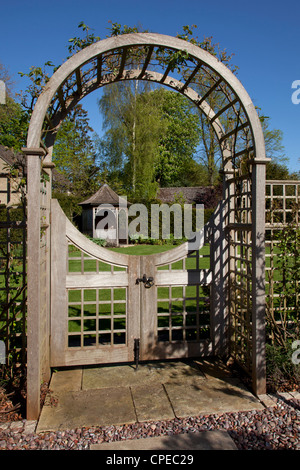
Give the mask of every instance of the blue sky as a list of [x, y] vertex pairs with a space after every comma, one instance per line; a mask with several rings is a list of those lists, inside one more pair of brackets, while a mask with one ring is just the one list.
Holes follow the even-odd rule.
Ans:
[[[282, 129], [285, 152], [289, 159], [288, 167], [293, 171], [300, 170], [300, 105], [292, 104], [292, 82], [300, 79], [300, 2], [288, 0], [283, 1], [255, 0], [246, 2], [241, 0], [216, 1], [190, 0], [110, 0], [53, 0], [48, 3], [35, 0], [0, 0], [0, 61], [9, 71], [15, 82], [15, 91], [26, 88], [26, 81], [18, 76], [18, 72], [27, 72], [32, 65], [39, 66], [50, 60], [56, 64], [62, 63], [68, 53], [67, 46], [69, 38], [79, 35], [78, 25], [82, 20], [92, 29], [95, 35], [105, 38], [109, 33], [109, 21], [132, 26], [138, 25], [153, 32], [174, 36], [181, 31], [183, 25], [198, 25], [194, 33], [201, 39], [205, 36], [210, 36], [230, 53], [234, 53], [233, 61], [239, 68], [238, 77], [256, 105], [262, 109], [263, 114], [270, 117], [270, 128]], [[96, 92], [89, 97], [86, 105], [91, 111], [90, 116], [93, 127], [100, 135], [101, 131], [101, 120], [95, 112]]]

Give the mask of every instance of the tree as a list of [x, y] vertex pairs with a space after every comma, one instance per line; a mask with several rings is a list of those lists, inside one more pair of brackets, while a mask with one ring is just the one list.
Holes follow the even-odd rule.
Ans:
[[187, 179], [187, 174], [194, 165], [193, 157], [200, 141], [201, 133], [199, 119], [199, 114], [195, 112], [195, 108], [186, 97], [175, 92], [160, 89], [153, 92], [159, 97], [159, 103], [162, 113], [162, 117], [166, 123], [165, 131], [159, 143], [159, 148], [158, 157], [156, 165], [156, 178], [161, 187], [172, 186], [184, 186]]
[[8, 72], [2, 64], [0, 64], [0, 80], [4, 81], [6, 88], [6, 99], [4, 104], [0, 104], [0, 144], [18, 151], [26, 145], [26, 141], [29, 118], [27, 112], [23, 110], [22, 106], [17, 102], [13, 96], [12, 87], [13, 89], [13, 83]]
[[282, 143], [283, 137], [283, 132], [278, 129], [270, 129], [270, 118], [266, 116], [261, 115], [260, 119], [264, 135], [266, 155], [267, 158], [271, 158], [271, 161], [267, 163], [266, 168], [266, 178], [275, 180], [276, 179], [281, 180], [294, 179], [298, 179], [299, 175], [296, 173], [291, 173], [287, 167], [288, 159], [284, 152], [284, 147]]
[[68, 117], [63, 121], [57, 134], [56, 141], [53, 152], [53, 162], [55, 163], [57, 171], [63, 175], [70, 183], [70, 190], [72, 194], [80, 199], [90, 194], [97, 189], [101, 178], [101, 174], [99, 166], [97, 163], [97, 156], [91, 136], [92, 129], [89, 125], [86, 111], [82, 109], [81, 105], [77, 105]]
[[108, 166], [113, 170], [117, 170], [122, 177], [128, 191], [133, 198], [142, 199], [155, 197], [157, 187], [155, 183], [154, 173], [159, 141], [164, 125], [158, 103], [158, 97], [148, 92], [150, 88], [148, 83], [135, 81], [131, 82], [123, 82], [110, 85], [105, 87], [102, 97], [99, 101], [99, 107], [103, 114], [103, 126], [106, 130], [102, 144], [102, 156]]
[[266, 179], [269, 180], [298, 180], [299, 178], [299, 174], [290, 172], [287, 166], [276, 161], [271, 161], [267, 163], [266, 168]]
[[99, 103], [104, 119], [104, 127], [106, 131], [102, 144], [102, 152], [103, 158], [113, 170], [118, 170], [124, 179], [127, 188], [131, 191], [133, 196], [139, 200], [155, 196], [158, 184], [162, 186], [169, 186], [188, 185], [191, 178], [195, 183], [195, 175], [200, 174], [201, 167], [193, 159], [201, 134], [198, 115], [187, 98], [177, 93], [163, 89], [150, 90], [149, 87], [134, 80], [133, 84], [127, 83], [120, 83], [107, 86]]
[[[206, 168], [209, 185], [217, 184], [222, 157], [218, 140], [212, 127], [208, 119], [203, 113], [199, 111], [199, 115], [201, 131], [201, 141], [198, 150], [198, 161]], [[233, 54], [228, 54], [226, 50], [222, 50], [218, 44], [213, 42], [213, 37], [206, 37], [201, 41], [194, 35], [192, 29], [197, 27], [192, 24], [192, 27], [187, 26], [183, 26], [183, 33], [176, 36], [182, 39], [188, 41], [200, 47], [214, 56], [225, 65], [230, 68], [233, 73], [237, 72], [238, 67], [232, 63]], [[204, 68], [203, 72], [201, 69], [192, 87], [198, 92], [200, 96], [205, 96], [206, 92], [215, 84], [217, 78], [209, 70]], [[209, 95], [206, 100], [210, 107], [215, 111], [222, 108], [224, 104], [225, 89], [220, 84], [220, 91], [216, 90]], [[231, 123], [231, 117], [232, 110], [230, 110], [219, 118], [222, 124], [225, 129], [230, 129]], [[183, 76], [187, 78], [191, 71], [183, 66], [182, 71]]]

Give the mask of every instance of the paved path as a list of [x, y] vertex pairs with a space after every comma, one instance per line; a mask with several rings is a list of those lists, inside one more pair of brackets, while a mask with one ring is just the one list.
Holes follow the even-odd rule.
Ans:
[[238, 378], [233, 377], [230, 372], [220, 363], [214, 363], [206, 360], [178, 361], [156, 362], [145, 364], [140, 364], [137, 371], [133, 365], [92, 367], [63, 370], [54, 373], [50, 384], [50, 393], [47, 398], [38, 423], [37, 432], [52, 431], [82, 427], [130, 424], [137, 422], [175, 419], [204, 414], [217, 414], [238, 411], [260, 410], [264, 408], [261, 402], [248, 391]]
[[[195, 433], [189, 433], [172, 436], [153, 437], [142, 439], [138, 439], [91, 445], [89, 450], [95, 450], [110, 451], [115, 450], [119, 451], [128, 450], [142, 450], [169, 451], [188, 450], [192, 451], [205, 450], [238, 450], [234, 442], [226, 431], [216, 430], [212, 431], [203, 431]], [[178, 454], [175, 463], [179, 463], [182, 458], [188, 464], [186, 453], [180, 457]]]

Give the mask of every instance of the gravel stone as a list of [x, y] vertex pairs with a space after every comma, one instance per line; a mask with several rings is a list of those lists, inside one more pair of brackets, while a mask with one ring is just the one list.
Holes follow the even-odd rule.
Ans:
[[0, 450], [7, 450], [89, 450], [91, 444], [149, 437], [174, 435], [183, 433], [217, 429], [227, 431], [239, 450], [300, 450], [300, 400], [295, 399], [287, 400], [283, 397], [277, 397], [275, 405], [268, 407], [261, 411], [253, 411], [195, 416], [167, 421], [157, 421], [153, 422], [128, 424], [123, 425], [72, 429], [36, 434], [35, 430], [37, 422], [31, 421], [20, 421], [8, 423], [0, 423]]

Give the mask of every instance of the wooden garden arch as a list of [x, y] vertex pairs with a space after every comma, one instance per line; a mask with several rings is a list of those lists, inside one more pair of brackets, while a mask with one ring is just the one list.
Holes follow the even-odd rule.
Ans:
[[[52, 296], [50, 291], [55, 289], [55, 267], [51, 261], [51, 238], [56, 236], [51, 232], [52, 216], [51, 188], [52, 150], [59, 125], [73, 107], [86, 95], [104, 85], [118, 81], [133, 79], [154, 81], [167, 86], [188, 97], [205, 115], [213, 128], [218, 139], [223, 158], [223, 200], [218, 207], [210, 227], [213, 246], [212, 258], [214, 269], [218, 274], [218, 284], [214, 289], [215, 316], [220, 318], [214, 328], [213, 353], [230, 354], [252, 375], [253, 390], [257, 395], [265, 392], [266, 385], [265, 362], [265, 322], [264, 245], [265, 223], [264, 211], [265, 185], [265, 166], [266, 162], [263, 133], [257, 113], [249, 96], [235, 75], [212, 55], [189, 42], [165, 35], [148, 33], [136, 33], [109, 38], [90, 45], [70, 58], [55, 72], [40, 95], [33, 111], [28, 132], [27, 146], [23, 151], [27, 155], [28, 169], [28, 306], [27, 329], [27, 419], [37, 419], [40, 409], [40, 385], [43, 380], [49, 380], [51, 367], [50, 352]], [[205, 93], [200, 97], [196, 84], [200, 76], [206, 87]], [[217, 109], [212, 109], [208, 102], [216, 93], [219, 97]], [[223, 118], [230, 114], [230, 127], [224, 129]], [[180, 77], [176, 71], [182, 70]]]

